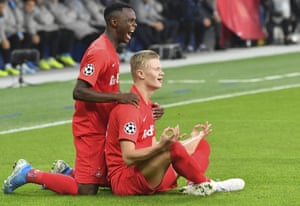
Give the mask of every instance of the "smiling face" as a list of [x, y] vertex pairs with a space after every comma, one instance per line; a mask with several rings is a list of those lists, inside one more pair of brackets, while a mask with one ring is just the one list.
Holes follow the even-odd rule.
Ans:
[[145, 84], [148, 88], [149, 89], [153, 91], [154, 90], [156, 90], [162, 87], [162, 85], [164, 73], [162, 70], [162, 67], [159, 59], [151, 59], [147, 61], [146, 68], [143, 69], [144, 74], [144, 78]]
[[143, 88], [144, 90], [148, 92], [152, 92], [162, 87], [163, 77], [164, 77], [164, 73], [162, 70], [162, 66], [161, 64], [159, 55], [155, 52], [151, 50], [143, 50], [138, 52], [134, 55], [133, 56], [130, 61], [131, 71], [132, 76], [135, 84], [139, 86], [139, 88]]

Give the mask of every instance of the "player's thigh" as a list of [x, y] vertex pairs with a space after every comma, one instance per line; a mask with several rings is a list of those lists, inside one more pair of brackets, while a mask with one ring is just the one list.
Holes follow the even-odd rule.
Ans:
[[105, 153], [104, 148], [105, 150], [105, 137], [98, 135], [92, 136], [88, 135], [90, 136], [85, 136], [75, 137], [74, 141], [76, 150], [75, 171], [75, 177], [79, 183], [86, 184], [103, 184], [106, 179], [106, 172]]

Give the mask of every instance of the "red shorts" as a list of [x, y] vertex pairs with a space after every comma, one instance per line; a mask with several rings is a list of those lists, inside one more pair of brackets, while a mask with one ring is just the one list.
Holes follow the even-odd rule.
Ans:
[[85, 184], [98, 184], [102, 186], [108, 186], [107, 175], [107, 169], [105, 161], [105, 136], [93, 136], [80, 136], [74, 137], [74, 142], [76, 150], [75, 169], [75, 178], [78, 183]]
[[145, 195], [154, 194], [154, 193], [167, 191], [177, 187], [177, 176], [173, 168], [170, 166], [165, 175], [160, 185], [154, 188], [150, 186], [145, 178], [138, 169], [137, 167], [129, 167], [121, 171], [117, 174], [112, 177], [111, 182], [111, 186], [114, 194], [119, 195]]

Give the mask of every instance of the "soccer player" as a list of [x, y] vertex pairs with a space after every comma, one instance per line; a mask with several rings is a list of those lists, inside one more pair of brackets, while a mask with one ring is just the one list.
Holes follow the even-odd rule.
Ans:
[[[75, 103], [75, 110], [72, 123], [74, 140], [76, 150], [75, 169], [75, 178], [68, 175], [49, 173], [34, 169], [27, 161], [22, 159], [18, 160], [11, 175], [5, 180], [4, 187], [4, 193], [11, 193], [16, 189], [26, 183], [34, 183], [43, 185], [47, 188], [61, 194], [69, 194], [74, 195], [83, 194], [85, 195], [96, 194], [100, 185], [105, 186], [110, 185], [107, 181], [106, 168], [104, 153], [106, 128], [109, 115], [111, 110], [117, 103], [126, 104], [131, 104], [136, 107], [139, 103], [139, 97], [133, 93], [120, 93], [119, 88], [119, 58], [116, 49], [120, 43], [128, 43], [137, 25], [135, 13], [133, 9], [126, 4], [115, 3], [106, 8], [104, 12], [104, 16], [106, 23], [106, 30], [101, 36], [92, 43], [85, 53], [81, 63], [79, 76], [73, 92]], [[163, 114], [163, 110], [159, 105], [155, 104], [154, 117], [158, 118]], [[70, 173], [71, 168], [63, 168], [63, 174]], [[65, 164], [61, 164], [58, 166], [65, 166]]]
[[116, 50], [120, 43], [129, 43], [131, 36], [137, 26], [135, 13], [133, 9], [128, 6], [124, 7], [124, 4], [117, 4], [113, 7], [107, 8], [104, 14], [105, 19], [108, 24], [107, 31], [91, 44], [85, 53], [81, 62], [80, 73], [72, 95], [76, 101], [72, 124], [75, 145], [76, 149], [75, 172], [75, 178], [79, 184], [79, 192], [85, 194], [96, 194], [99, 185], [107, 185], [106, 176], [106, 169], [104, 155], [104, 149], [106, 128], [110, 111], [117, 103], [129, 103], [136, 106], [140, 103], [138, 97], [132, 93], [119, 93], [119, 57]]
[[177, 186], [176, 180], [180, 175], [189, 180], [189, 185], [185, 186], [181, 191], [188, 194], [204, 196], [209, 195], [215, 192], [240, 190], [244, 188], [244, 180], [236, 178], [220, 182], [213, 181], [205, 176], [205, 172], [208, 166], [208, 159], [210, 151], [208, 142], [204, 139], [211, 131], [211, 125], [208, 123], [195, 125], [191, 133], [191, 137], [180, 143], [179, 126], [172, 128], [165, 128], [158, 142], [156, 140], [156, 132], [154, 120], [152, 114], [152, 106], [151, 98], [152, 94], [162, 86], [164, 76], [158, 54], [150, 50], [145, 50], [136, 53], [130, 60], [132, 78], [134, 82], [131, 91], [140, 97], [140, 107], [128, 104], [118, 104], [112, 111], [109, 120], [107, 132], [106, 149], [106, 158], [108, 170], [108, 175], [113, 193], [117, 195], [146, 195], [169, 190]]

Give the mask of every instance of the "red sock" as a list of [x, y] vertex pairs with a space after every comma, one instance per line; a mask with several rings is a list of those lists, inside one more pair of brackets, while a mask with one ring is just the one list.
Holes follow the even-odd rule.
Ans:
[[51, 190], [57, 193], [61, 194], [78, 195], [78, 187], [77, 183], [74, 178], [70, 177], [70, 176], [54, 173], [44, 172], [39, 170], [31, 169], [26, 176], [26, 178], [27, 182], [34, 183], [42, 185], [45, 185], [46, 188]]
[[200, 165], [195, 160], [194, 158], [190, 156], [180, 142], [176, 142], [171, 145], [170, 149], [172, 165], [176, 172], [180, 175], [196, 183], [206, 182], [208, 180], [207, 179], [201, 171]]
[[209, 164], [210, 146], [207, 140], [203, 139], [198, 143], [198, 147], [197, 145], [195, 152], [191, 155], [199, 165], [201, 169], [201, 173], [204, 174], [205, 174]]
[[69, 175], [70, 176], [74, 178], [75, 178], [75, 171], [76, 170], [72, 169]]

